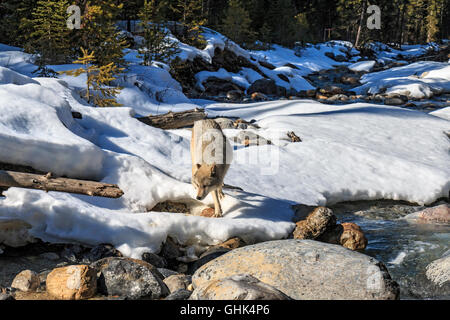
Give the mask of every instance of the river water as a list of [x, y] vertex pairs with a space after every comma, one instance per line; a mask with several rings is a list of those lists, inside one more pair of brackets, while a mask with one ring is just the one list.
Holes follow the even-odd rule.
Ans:
[[442, 257], [445, 252], [450, 249], [450, 225], [427, 223], [421, 223], [403, 218], [408, 214], [422, 209], [422, 207], [400, 202], [384, 200], [380, 201], [366, 201], [338, 204], [331, 207], [340, 222], [353, 222], [361, 227], [368, 240], [368, 245], [364, 253], [377, 259], [385, 264], [394, 280], [400, 285], [400, 299], [450, 299], [450, 283], [439, 288], [426, 278], [425, 273], [426, 266], [433, 261]]

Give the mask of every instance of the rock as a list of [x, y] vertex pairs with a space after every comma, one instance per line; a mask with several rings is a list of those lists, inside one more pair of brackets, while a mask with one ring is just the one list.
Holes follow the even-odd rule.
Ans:
[[46, 281], [46, 287], [47, 293], [56, 298], [62, 300], [74, 300], [87, 299], [93, 297], [97, 291], [97, 277], [96, 270], [86, 265], [72, 265], [66, 267], [56, 268], [48, 274]]
[[221, 129], [234, 129], [235, 127], [235, 122], [232, 120], [228, 118], [217, 118], [213, 120], [219, 125]]
[[155, 267], [158, 268], [163, 268], [167, 267], [167, 262], [164, 258], [157, 255], [153, 253], [147, 252], [146, 252], [142, 254], [142, 260], [149, 263]]
[[367, 247], [368, 241], [365, 236], [363, 232], [359, 226], [353, 223], [343, 223], [334, 226], [326, 231], [319, 237], [316, 240], [332, 244], [339, 244], [350, 250], [363, 250]]
[[286, 88], [281, 86], [277, 86], [276, 89], [276, 94], [275, 94], [276, 96], [284, 98], [288, 96], [288, 93]]
[[334, 96], [332, 95], [342, 94], [344, 93], [344, 89], [341, 88], [336, 86], [326, 86], [325, 88], [321, 88], [319, 91], [319, 92], [328, 96]]
[[450, 223], [450, 206], [447, 204], [443, 204], [441, 205], [425, 209], [417, 213], [419, 220], [427, 222], [433, 222]]
[[35, 291], [39, 287], [40, 283], [40, 279], [39, 275], [35, 272], [30, 270], [25, 270], [16, 275], [16, 276], [13, 280], [11, 286], [11, 287], [19, 290], [24, 292]]
[[201, 211], [200, 216], [204, 217], [213, 218], [215, 213], [215, 212], [214, 208], [206, 208]]
[[360, 83], [358, 78], [357, 77], [347, 76], [342, 76], [339, 80], [341, 83], [351, 85], [359, 85]]
[[199, 259], [191, 263], [188, 268], [187, 273], [193, 275], [197, 269], [198, 269], [202, 266], [215, 259], [231, 251], [230, 249], [223, 248], [217, 247], [219, 248], [214, 248], [214, 247], [209, 249], [201, 255]]
[[317, 208], [317, 206], [312, 206], [301, 204], [296, 204], [298, 205], [293, 205], [292, 208], [294, 212], [295, 213], [293, 218], [292, 219], [293, 222], [295, 223], [301, 220], [305, 220], [309, 214]]
[[237, 237], [233, 238], [232, 238], [224, 242], [214, 246], [214, 248], [224, 248], [230, 250], [245, 246], [245, 242], [239, 238]]
[[256, 146], [272, 144], [271, 141], [266, 139], [251, 131], [243, 131], [238, 134], [238, 135], [234, 137], [234, 142], [237, 143], [242, 144], [247, 147], [248, 146], [252, 146], [256, 145]]
[[348, 300], [355, 299], [359, 300], [372, 299], [397, 299], [399, 295], [399, 288], [397, 283], [392, 280], [385, 266], [380, 262], [369, 256], [335, 245], [309, 240], [297, 240], [292, 239], [266, 242], [235, 249], [203, 266], [195, 272], [192, 279], [194, 288], [198, 288], [211, 281], [218, 280], [237, 274], [250, 274], [261, 281], [274, 287], [294, 299], [343, 299]]
[[192, 293], [193, 292], [185, 289], [181, 289], [174, 292], [167, 296], [164, 300], [188, 300]]
[[0, 287], [0, 301], [2, 301], [15, 300], [14, 295], [8, 289]]
[[36, 241], [36, 239], [29, 234], [28, 230], [31, 229], [31, 225], [24, 221], [16, 219], [10, 219], [0, 218], [0, 244], [4, 244], [11, 247], [20, 247], [25, 245]]
[[251, 94], [251, 99], [254, 101], [267, 101], [268, 99], [269, 98], [265, 95], [259, 92], [255, 92]]
[[441, 258], [430, 263], [426, 268], [426, 277], [435, 284], [441, 287], [445, 285], [450, 285], [450, 252]]
[[404, 219], [416, 221], [420, 223], [439, 223], [450, 224], [450, 206], [447, 204], [442, 204], [437, 206], [428, 208], [417, 212], [411, 213], [405, 216]]
[[125, 297], [128, 299], [138, 299], [144, 297], [149, 297], [152, 299], [158, 299], [167, 295], [169, 290], [163, 281], [163, 277], [154, 266], [144, 261], [130, 258], [112, 257], [100, 260], [90, 265], [100, 273], [98, 284], [99, 292], [108, 295]]
[[189, 299], [190, 300], [291, 300], [289, 297], [277, 289], [260, 281], [251, 275], [245, 274], [240, 274], [204, 283], [195, 289]]
[[241, 100], [243, 95], [242, 91], [238, 90], [230, 90], [232, 91], [228, 91], [226, 96], [228, 97], [226, 98], [232, 101], [239, 101]]
[[329, 208], [323, 207], [318, 207], [307, 216], [306, 220], [304, 220], [297, 222], [296, 227], [293, 233], [294, 239], [316, 239], [321, 235], [328, 229], [332, 228], [336, 223], [336, 218], [333, 213]]
[[179, 274], [178, 272], [170, 269], [164, 268], [157, 268], [158, 272], [162, 275], [163, 279], [164, 279], [172, 275], [176, 275]]
[[308, 97], [312, 98], [316, 96], [317, 90], [315, 89], [309, 89], [311, 90], [307, 90], [306, 93], [306, 97]]
[[388, 97], [384, 99], [384, 104], [387, 105], [391, 105], [396, 106], [405, 104], [408, 100], [405, 101], [405, 100], [399, 97]]
[[343, 231], [340, 237], [340, 244], [345, 247], [351, 250], [364, 250], [366, 247], [368, 242], [363, 232], [359, 226], [353, 223], [342, 223]]
[[190, 284], [191, 284], [192, 280], [191, 276], [182, 274], [178, 274], [176, 275], [172, 275], [168, 277], [163, 280], [166, 285], [171, 293], [173, 293], [181, 289], [187, 289]]
[[257, 92], [262, 93], [268, 95], [276, 95], [277, 93], [277, 86], [274, 80], [270, 79], [263, 78], [255, 81], [251, 85], [247, 90], [247, 94], [252, 94]]
[[109, 257], [123, 257], [122, 253], [118, 250], [112, 245], [108, 244], [100, 244], [90, 249], [89, 253], [83, 255], [82, 262], [85, 264], [89, 264], [101, 259]]
[[274, 70], [276, 67], [270, 63], [266, 61], [265, 61], [262, 60], [258, 61], [260, 65], [270, 70]]
[[167, 260], [169, 261], [174, 260], [179, 257], [183, 255], [179, 247], [173, 239], [169, 237], [168, 236], [166, 240], [164, 243], [161, 248], [161, 250], [159, 254]]
[[41, 256], [41, 258], [53, 261], [59, 260], [60, 258], [58, 254], [54, 252], [46, 252], [39, 255], [40, 258]]

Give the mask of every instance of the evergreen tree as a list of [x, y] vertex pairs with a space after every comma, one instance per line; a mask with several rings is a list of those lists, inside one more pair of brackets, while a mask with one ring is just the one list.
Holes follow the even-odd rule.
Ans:
[[27, 52], [33, 53], [38, 55], [37, 61], [41, 69], [47, 64], [55, 64], [67, 62], [70, 57], [71, 52], [69, 39], [70, 31], [67, 27], [67, 20], [69, 16], [66, 11], [68, 6], [67, 0], [56, 1], [50, 0], [39, 0], [32, 12], [32, 19], [23, 18], [21, 23], [20, 30], [24, 32], [26, 41], [23, 46]]
[[162, 9], [168, 4], [164, 1], [160, 1], [157, 5], [156, 0], [146, 1], [138, 16], [140, 20], [140, 27], [142, 28], [144, 41], [143, 46], [138, 51], [144, 61], [144, 65], [151, 65], [151, 61], [159, 61], [169, 63], [173, 56], [179, 52], [178, 45], [177, 43], [169, 38], [170, 32], [165, 27], [163, 21], [163, 17], [161, 13]]
[[251, 21], [248, 13], [242, 5], [241, 0], [229, 0], [229, 6], [226, 12], [221, 29], [222, 33], [232, 40], [241, 45], [247, 43], [253, 39], [254, 33], [250, 31], [250, 27]]
[[112, 62], [103, 66], [93, 65], [96, 60], [93, 50], [90, 54], [85, 48], [81, 48], [82, 56], [73, 62], [75, 64], [82, 64], [83, 66], [78, 69], [61, 72], [61, 74], [65, 74], [76, 77], [82, 74], [86, 74], [86, 89], [82, 92], [82, 96], [86, 99], [87, 102], [99, 107], [121, 106], [121, 104], [117, 103], [116, 98], [122, 88], [116, 87], [111, 87], [110, 83], [115, 80], [117, 75], [121, 73], [124, 69], [119, 67]]
[[127, 64], [124, 58], [124, 54], [123, 50], [127, 47], [127, 42], [125, 38], [118, 29], [115, 24], [120, 11], [123, 7], [123, 4], [117, 5], [108, 1], [96, 0], [87, 2], [81, 19], [82, 23], [79, 31], [74, 42], [78, 44], [90, 52], [95, 51], [96, 64], [104, 66], [112, 62], [119, 67], [126, 67]]
[[38, 0], [2, 0], [0, 3], [0, 43], [6, 43], [17, 46], [22, 46], [25, 41], [25, 36], [29, 33], [30, 27], [27, 32], [20, 30], [21, 21], [24, 19], [30, 20], [32, 17], [32, 13]]
[[176, 0], [175, 4], [171, 6], [172, 11], [179, 17], [179, 21], [183, 24], [184, 28], [179, 35], [181, 41], [199, 48], [203, 48], [206, 43], [202, 34], [201, 26], [205, 25], [207, 20], [202, 13], [203, 9], [203, 0]]

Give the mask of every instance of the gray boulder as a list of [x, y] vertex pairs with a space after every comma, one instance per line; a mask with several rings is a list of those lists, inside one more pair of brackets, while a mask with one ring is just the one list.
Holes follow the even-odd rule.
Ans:
[[277, 86], [274, 80], [270, 79], [266, 79], [264, 78], [265, 79], [260, 79], [253, 82], [251, 86], [247, 89], [247, 94], [251, 95], [253, 93], [257, 92], [262, 93], [268, 95], [277, 95], [278, 91]]
[[112, 257], [98, 260], [90, 266], [94, 268], [100, 273], [98, 280], [98, 291], [106, 295], [109, 295], [125, 297], [129, 299], [138, 299], [144, 297], [149, 297], [156, 300], [169, 294], [169, 290], [163, 281], [163, 277], [154, 266], [144, 261], [130, 258]]
[[430, 263], [426, 268], [426, 274], [427, 278], [435, 284], [441, 287], [445, 285], [450, 285], [450, 250], [443, 255], [443, 257]]
[[189, 299], [190, 300], [290, 300], [290, 298], [286, 295], [272, 286], [271, 286], [260, 281], [256, 278], [247, 274], [242, 274], [240, 275], [234, 275], [226, 278], [205, 283], [195, 289]]
[[272, 286], [294, 299], [306, 300], [317, 299], [327, 300], [332, 299], [340, 300], [395, 299], [399, 298], [399, 285], [392, 280], [385, 266], [375, 259], [363, 254], [351, 251], [338, 245], [328, 244], [310, 240], [290, 240], [271, 241], [236, 249], [219, 257], [198, 269], [194, 274], [192, 279], [194, 288], [200, 288], [206, 283], [243, 273], [251, 275], [263, 282]]

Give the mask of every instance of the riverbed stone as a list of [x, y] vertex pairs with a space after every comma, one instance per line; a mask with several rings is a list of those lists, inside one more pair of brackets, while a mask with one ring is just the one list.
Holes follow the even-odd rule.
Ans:
[[95, 270], [87, 265], [72, 265], [66, 267], [56, 268], [51, 272], [48, 275], [46, 279], [46, 289], [48, 294], [60, 300], [78, 300], [91, 298], [97, 293], [97, 275]]
[[167, 295], [169, 290], [163, 281], [163, 277], [154, 266], [144, 261], [135, 259], [119, 257], [112, 257], [108, 258], [104, 258], [90, 265], [100, 273], [98, 284], [99, 292], [108, 295], [125, 297], [129, 299], [138, 299], [144, 297], [149, 297], [152, 299], [158, 299]]
[[205, 283], [196, 288], [188, 300], [290, 300], [290, 298], [282, 292], [272, 286], [262, 282], [253, 276], [246, 274], [239, 274]]
[[192, 293], [192, 291], [184, 289], [181, 289], [174, 292], [167, 296], [164, 300], [188, 300]]
[[435, 222], [450, 223], [450, 206], [447, 204], [444, 204], [425, 209], [417, 213], [417, 217], [422, 221], [431, 222]]
[[441, 287], [445, 285], [450, 285], [450, 249], [443, 257], [430, 263], [426, 268], [426, 274], [427, 278], [435, 284]]
[[310, 240], [303, 240], [289, 239], [266, 242], [235, 249], [215, 259], [199, 268], [192, 277], [194, 288], [198, 288], [208, 282], [221, 279], [238, 274], [249, 274], [263, 282], [273, 286], [293, 299], [307, 300], [312, 299], [343, 299], [347, 300], [374, 299], [380, 300], [387, 299], [397, 299], [399, 295], [399, 285], [392, 280], [385, 266], [380, 262], [373, 258], [355, 251], [351, 251], [341, 246]]
[[19, 290], [24, 292], [35, 291], [39, 287], [40, 283], [40, 279], [39, 275], [35, 272], [31, 270], [25, 270], [16, 275], [16, 276], [13, 280], [11, 286], [11, 287]]
[[324, 207], [317, 207], [307, 216], [306, 220], [302, 220], [296, 223], [296, 227], [293, 233], [294, 239], [315, 239], [332, 227], [336, 224], [336, 218], [333, 213], [331, 209]]
[[276, 95], [277, 93], [277, 86], [275, 81], [271, 79], [262, 78], [264, 79], [259, 79], [252, 83], [250, 87], [247, 90], [247, 94], [252, 94], [258, 92], [267, 95]]
[[192, 277], [188, 275], [182, 274], [178, 274], [176, 275], [172, 275], [168, 277], [163, 280], [166, 285], [171, 293], [173, 293], [181, 289], [187, 289], [189, 285], [190, 285], [192, 281]]

